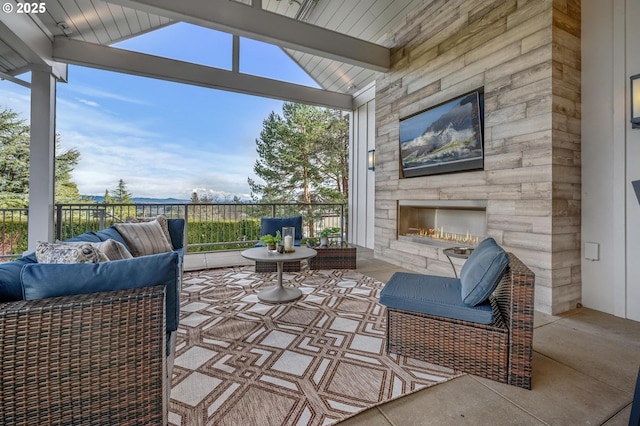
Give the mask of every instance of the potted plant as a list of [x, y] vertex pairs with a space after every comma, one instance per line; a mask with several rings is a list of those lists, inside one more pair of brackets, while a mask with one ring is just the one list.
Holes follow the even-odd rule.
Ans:
[[281, 240], [281, 236], [280, 231], [277, 231], [275, 236], [271, 235], [272, 234], [267, 234], [259, 238], [266, 245], [269, 250], [276, 250], [276, 244]]
[[330, 227], [323, 229], [320, 233], [321, 238], [320, 241], [320, 246], [328, 246], [328, 239], [329, 235], [334, 234], [340, 232], [341, 228], [337, 227]]

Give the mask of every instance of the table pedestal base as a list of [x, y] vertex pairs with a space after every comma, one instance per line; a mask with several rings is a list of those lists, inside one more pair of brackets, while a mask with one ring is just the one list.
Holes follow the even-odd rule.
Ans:
[[261, 262], [276, 263], [277, 279], [277, 285], [258, 292], [257, 296], [260, 301], [276, 304], [294, 301], [302, 296], [302, 291], [296, 287], [283, 287], [283, 266], [285, 262], [296, 261], [311, 258], [316, 255], [316, 251], [306, 247], [297, 247], [293, 253], [273, 254], [266, 252], [264, 248], [253, 248], [242, 251], [241, 255], [246, 258]]
[[260, 291], [257, 295], [258, 299], [264, 302], [271, 303], [280, 303], [292, 301], [298, 299], [302, 294], [301, 290], [297, 288], [293, 287], [287, 287], [278, 286], [270, 288]]

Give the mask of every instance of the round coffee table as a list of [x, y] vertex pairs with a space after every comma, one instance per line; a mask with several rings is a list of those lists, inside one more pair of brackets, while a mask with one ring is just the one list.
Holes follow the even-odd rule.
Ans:
[[258, 247], [242, 251], [241, 255], [247, 259], [264, 262], [277, 263], [277, 286], [260, 291], [257, 295], [259, 300], [270, 303], [280, 303], [287, 302], [298, 299], [302, 294], [301, 290], [295, 287], [284, 287], [282, 283], [283, 267], [284, 262], [304, 260], [316, 256], [316, 250], [305, 247], [295, 247], [294, 253], [283, 253], [271, 252], [265, 247]]

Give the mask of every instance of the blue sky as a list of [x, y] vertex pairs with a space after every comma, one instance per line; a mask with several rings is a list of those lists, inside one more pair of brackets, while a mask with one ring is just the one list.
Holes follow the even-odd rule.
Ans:
[[[57, 84], [57, 131], [61, 136], [61, 149], [76, 148], [82, 153], [72, 178], [83, 195], [103, 195], [106, 189], [114, 189], [119, 179], [123, 179], [135, 197], [174, 198], [189, 199], [193, 190], [218, 198], [249, 197], [248, 177], [254, 178], [253, 166], [257, 158], [255, 143], [262, 128], [262, 122], [272, 110], [281, 113], [282, 101], [245, 95], [75, 66], [69, 66], [69, 83]], [[227, 69], [231, 68], [231, 35], [180, 23], [119, 43], [119, 47]], [[241, 72], [318, 87], [280, 48], [246, 39], [241, 39]], [[0, 108], [10, 108], [28, 119], [30, 89], [5, 81], [0, 81]]]

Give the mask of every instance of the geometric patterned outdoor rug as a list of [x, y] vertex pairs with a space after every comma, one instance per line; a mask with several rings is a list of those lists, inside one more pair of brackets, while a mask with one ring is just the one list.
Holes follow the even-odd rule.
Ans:
[[284, 274], [284, 284], [299, 287], [304, 295], [294, 302], [276, 305], [262, 303], [256, 298], [257, 291], [274, 285], [276, 273], [257, 273], [252, 266], [184, 273], [181, 301], [181, 320], [178, 336], [168, 424], [186, 426], [217, 425], [324, 425], [336, 423], [368, 408], [458, 376], [453, 370], [385, 352], [385, 318], [383, 306], [377, 303], [383, 283], [351, 270], [308, 270]]

